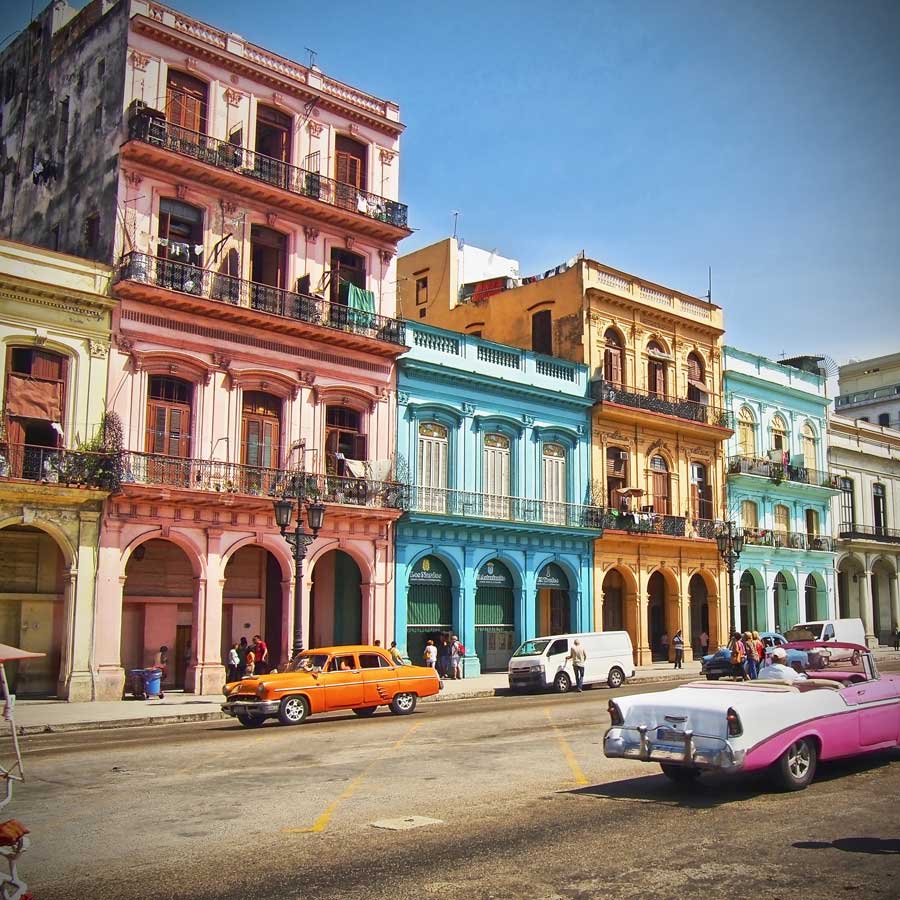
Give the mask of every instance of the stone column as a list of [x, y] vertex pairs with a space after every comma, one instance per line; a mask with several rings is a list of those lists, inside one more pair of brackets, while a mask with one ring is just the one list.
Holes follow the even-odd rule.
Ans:
[[476, 589], [475, 580], [474, 555], [470, 549], [466, 547], [464, 557], [464, 564], [462, 570], [462, 582], [457, 594], [453, 599], [454, 605], [454, 610], [458, 610], [460, 631], [458, 635], [466, 649], [466, 656], [461, 662], [461, 666], [463, 677], [478, 677], [481, 673], [481, 664], [476, 652], [475, 613], [475, 595]]
[[97, 567], [94, 619], [94, 639], [92, 651], [91, 666], [94, 682], [93, 695], [96, 700], [120, 700], [124, 694], [125, 674], [121, 662], [121, 640], [123, 593], [125, 573], [121, 560], [122, 553], [120, 542], [122, 537], [121, 522], [107, 520], [101, 528]]
[[649, 635], [647, 619], [647, 613], [650, 598], [647, 589], [649, 579], [640, 566], [637, 575], [638, 580], [636, 622], [637, 644], [635, 648], [637, 655], [638, 665], [650, 665], [652, 661], [652, 652], [649, 642]]
[[900, 625], [900, 598], [898, 590], [898, 579], [900, 576], [896, 571], [888, 576], [892, 627], [895, 635]]
[[873, 630], [874, 615], [870, 587], [871, 571], [865, 570], [859, 577], [858, 582], [860, 614], [864, 624], [866, 645], [873, 648], [878, 646], [878, 639]]
[[225, 682], [225, 668], [223, 663], [221, 642], [222, 622], [222, 600], [224, 583], [223, 546], [223, 529], [211, 528], [207, 530], [206, 578], [195, 579], [194, 626], [192, 641], [194, 660], [186, 675], [186, 686], [197, 694], [219, 694]]

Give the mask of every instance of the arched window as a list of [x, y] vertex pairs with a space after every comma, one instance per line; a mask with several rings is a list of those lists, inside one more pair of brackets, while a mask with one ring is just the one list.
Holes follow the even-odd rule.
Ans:
[[448, 474], [448, 431], [446, 427], [434, 422], [424, 422], [419, 425], [418, 432], [417, 465], [418, 502], [416, 506], [420, 511], [431, 512], [444, 512], [446, 508], [446, 501]]
[[744, 457], [754, 457], [756, 453], [756, 425], [753, 414], [750, 409], [746, 407], [742, 407], [739, 411], [738, 416], [738, 444], [739, 454]]
[[807, 422], [803, 426], [801, 433], [801, 447], [804, 458], [804, 467], [811, 469], [817, 469], [817, 440], [816, 433], [811, 424]]
[[[774, 508], [774, 531], [781, 535], [786, 535], [790, 530], [790, 510], [787, 506], [780, 504], [776, 504]], [[783, 547], [783, 544], [778, 545]]]
[[692, 351], [688, 356], [687, 360], [688, 368], [688, 385], [687, 398], [694, 402], [703, 403], [707, 403], [708, 399], [708, 391], [706, 385], [706, 377], [705, 368], [699, 355]]
[[779, 415], [775, 415], [772, 420], [771, 427], [771, 449], [786, 452], [789, 450], [786, 424], [783, 418]]
[[647, 345], [648, 361], [648, 392], [653, 396], [665, 398], [667, 394], [666, 360], [669, 358], [663, 347], [657, 341], [653, 340]]
[[624, 386], [624, 349], [622, 340], [616, 329], [608, 328], [605, 333], [604, 337], [606, 345], [604, 352], [604, 379], [610, 384], [617, 386]]
[[755, 532], [758, 528], [758, 508], [756, 502], [751, 500], [743, 500], [741, 503], [741, 520], [743, 528], [748, 529]]
[[[206, 133], [207, 115], [207, 84], [198, 78], [179, 71], [170, 69], [167, 76], [166, 119], [173, 126], [192, 132]], [[190, 140], [191, 135], [180, 135], [186, 140]]]
[[191, 454], [191, 409], [193, 386], [188, 382], [174, 377], [159, 375], [151, 375], [149, 379], [148, 414], [146, 447], [148, 453], [180, 458], [189, 458]]
[[483, 478], [485, 498], [485, 514], [491, 517], [509, 518], [510, 474], [510, 440], [506, 435], [498, 433], [488, 433], [484, 435], [483, 456]]
[[662, 456], [657, 455], [650, 458], [650, 469], [652, 477], [653, 511], [658, 514], [665, 515], [671, 514], [670, 491], [670, 475], [667, 463]]

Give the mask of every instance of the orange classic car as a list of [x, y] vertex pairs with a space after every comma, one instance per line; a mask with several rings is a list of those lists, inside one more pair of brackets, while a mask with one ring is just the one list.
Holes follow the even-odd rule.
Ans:
[[237, 718], [242, 726], [250, 728], [262, 725], [267, 717], [277, 717], [283, 725], [296, 725], [304, 721], [312, 713], [350, 709], [359, 717], [371, 716], [380, 705], [388, 705], [395, 715], [405, 715], [414, 712], [418, 698], [437, 694], [443, 687], [435, 669], [410, 665], [396, 665], [381, 647], [362, 645], [308, 649], [295, 656], [282, 672], [246, 677], [239, 681], [227, 684], [224, 689], [226, 699], [222, 706], [224, 712]]

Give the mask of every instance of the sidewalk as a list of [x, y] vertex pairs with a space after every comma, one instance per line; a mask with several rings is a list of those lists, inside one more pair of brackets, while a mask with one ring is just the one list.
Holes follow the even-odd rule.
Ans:
[[[15, 714], [19, 734], [24, 735], [82, 730], [170, 724], [228, 719], [220, 708], [223, 699], [220, 695], [202, 696], [167, 691], [165, 698], [145, 701], [133, 700], [75, 703], [56, 700], [20, 700], [16, 701]], [[443, 690], [435, 697], [424, 699], [422, 703], [489, 697], [508, 691], [508, 678], [504, 671], [456, 681], [445, 681]], [[700, 661], [684, 663], [683, 671], [675, 672], [671, 663], [662, 662], [636, 668], [634, 678], [628, 680], [627, 685], [677, 680], [686, 681], [700, 678]], [[876, 660], [895, 660], [900, 658], [896, 652], [886, 647], [875, 651]]]
[[[119, 701], [72, 703], [56, 700], [16, 700], [15, 716], [19, 734], [24, 735], [81, 730], [171, 724], [228, 719], [220, 708], [223, 699], [221, 695], [203, 696], [168, 691], [165, 698], [142, 701], [130, 698]], [[509, 689], [506, 671], [456, 681], [446, 680], [442, 691], [434, 697], [424, 699], [422, 703], [489, 697]], [[628, 684], [668, 680], [674, 675], [672, 664], [659, 663], [649, 666], [636, 668], [635, 679], [629, 679]], [[699, 676], [700, 662], [685, 663], [682, 679], [689, 680]]]

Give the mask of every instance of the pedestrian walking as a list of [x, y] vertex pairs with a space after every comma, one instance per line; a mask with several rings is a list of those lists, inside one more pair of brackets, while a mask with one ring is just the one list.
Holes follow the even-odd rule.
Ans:
[[255, 674], [265, 674], [268, 672], [269, 662], [268, 648], [266, 643], [262, 639], [259, 634], [253, 636], [253, 643], [252, 647], [254, 655], [255, 669]]
[[576, 687], [578, 692], [583, 692], [583, 687], [584, 673], [587, 656], [586, 652], [582, 646], [579, 639], [575, 639], [571, 650], [566, 658], [571, 660], [576, 682]]
[[708, 653], [709, 639], [709, 635], [704, 629], [700, 634], [699, 638], [701, 655], [705, 655]]
[[450, 645], [446, 635], [441, 637], [437, 652], [437, 667], [438, 673], [441, 678], [445, 678], [449, 674], [451, 654]]
[[900, 651], [900, 627], [899, 625], [895, 632], [894, 639], [894, 647], [895, 651]]
[[240, 679], [240, 658], [238, 650], [240, 644], [234, 643], [228, 651], [227, 660], [227, 678], [228, 682], [233, 682]]
[[684, 641], [681, 628], [675, 634], [673, 638], [674, 653], [675, 657], [674, 662], [674, 669], [683, 669]]
[[426, 666], [433, 669], [436, 668], [437, 656], [437, 650], [433, 640], [429, 639], [426, 643], [423, 656], [424, 660]]
[[249, 648], [246, 637], [242, 636], [240, 639], [237, 649], [239, 660], [237, 678], [240, 679], [246, 674], [246, 669], [247, 655]]
[[742, 638], [745, 649], [745, 657], [743, 666], [744, 670], [745, 680], [756, 680], [758, 672], [759, 654], [757, 645], [752, 636], [751, 631], [745, 631]]
[[732, 677], [736, 680], [744, 680], [744, 675], [743, 664], [746, 657], [746, 651], [738, 632], [734, 632], [731, 637], [728, 646], [730, 653], [730, 661], [732, 668]]
[[448, 677], [452, 679], [457, 680], [461, 678], [461, 671], [460, 666], [461, 654], [460, 649], [462, 646], [456, 635], [452, 635], [452, 639], [450, 643], [450, 659]]
[[396, 641], [392, 641], [388, 651], [394, 664], [399, 666], [405, 664], [402, 655], [396, 645]]
[[255, 673], [256, 660], [253, 645], [249, 645], [247, 649], [245, 660], [244, 677], [252, 677]]
[[758, 632], [754, 630], [752, 633], [752, 637], [756, 646], [758, 655], [757, 658], [757, 676], [758, 678], [759, 669], [762, 667], [765, 660], [765, 646]]

